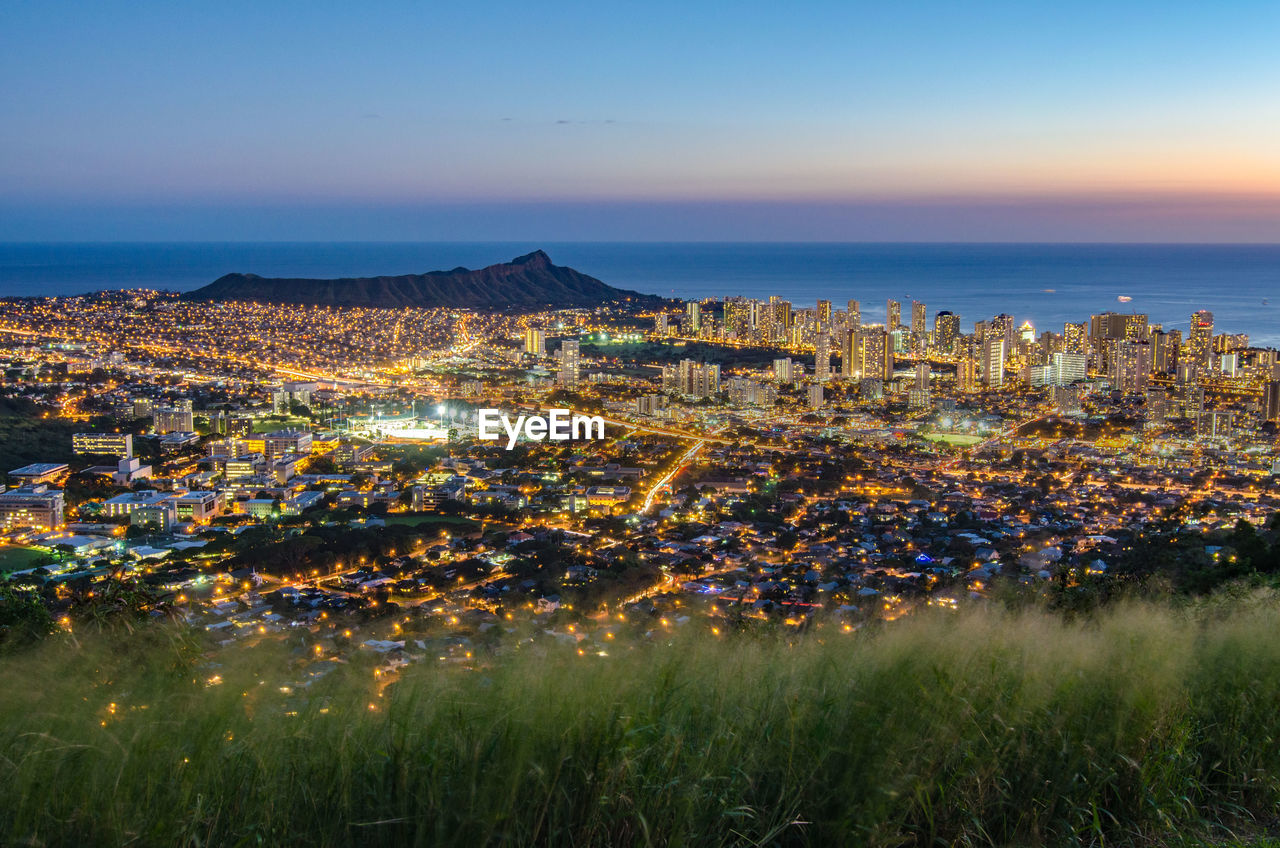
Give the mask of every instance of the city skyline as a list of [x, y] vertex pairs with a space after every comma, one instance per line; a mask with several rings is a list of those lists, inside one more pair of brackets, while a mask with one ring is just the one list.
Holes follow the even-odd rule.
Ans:
[[515, 0], [93, 5], [15, 0], [0, 21], [0, 648], [0, 843], [20, 845], [792, 845], [1279, 846], [1280, 751], [1280, 356], [1280, 4], [978, 2], [525, 3]]

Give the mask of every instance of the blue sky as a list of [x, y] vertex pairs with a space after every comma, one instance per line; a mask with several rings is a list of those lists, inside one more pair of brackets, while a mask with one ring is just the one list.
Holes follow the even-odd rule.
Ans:
[[1219, 10], [1192, 3], [581, 3], [176, 3], [83, 4], [8, 0], [0, 18], [0, 239], [307, 238], [575, 239], [1208, 240], [1280, 241], [1280, 4], [1240, 2]]

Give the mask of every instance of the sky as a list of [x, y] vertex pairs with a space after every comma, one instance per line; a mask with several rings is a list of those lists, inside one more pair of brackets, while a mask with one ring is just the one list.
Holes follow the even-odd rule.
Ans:
[[7, 0], [0, 7], [0, 240], [363, 240], [1280, 241], [1280, 4], [1248, 0], [1222, 5], [1185, 2], [749, 2], [379, 2], [82, 2]]

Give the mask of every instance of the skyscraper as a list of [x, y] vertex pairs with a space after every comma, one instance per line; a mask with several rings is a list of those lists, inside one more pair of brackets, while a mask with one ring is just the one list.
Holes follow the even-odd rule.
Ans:
[[701, 304], [695, 300], [686, 302], [687, 318], [690, 331], [689, 335], [696, 335], [700, 332], [702, 324], [701, 315]]
[[850, 299], [847, 304], [848, 327], [855, 331], [861, 327], [861, 319], [860, 304], [858, 300]]
[[860, 333], [860, 329], [852, 328], [842, 334], [840, 351], [841, 361], [841, 377], [845, 380], [850, 380], [861, 376], [856, 362], [858, 337]]
[[782, 341], [786, 339], [792, 320], [791, 310], [792, 304], [788, 301], [783, 300], [777, 296], [770, 296], [769, 301], [771, 307], [772, 327], [770, 341]]
[[915, 388], [918, 390], [928, 390], [930, 386], [930, 372], [929, 363], [925, 361], [920, 361], [916, 363], [915, 372]]
[[750, 337], [753, 326], [754, 311], [753, 306], [757, 302], [741, 297], [726, 297], [723, 304], [724, 324], [725, 328], [733, 333], [734, 337], [739, 340], [744, 340]]
[[858, 372], [857, 376], [863, 379], [873, 378], [887, 380], [892, 378], [895, 360], [891, 336], [881, 327], [873, 326], [864, 329], [857, 334], [856, 345], [855, 368]]
[[1212, 312], [1201, 310], [1192, 314], [1186, 349], [1186, 355], [1183, 359], [1185, 364], [1198, 368], [1207, 365], [1211, 348], [1214, 325], [1214, 320]]
[[1068, 385], [1079, 380], [1085, 380], [1087, 376], [1087, 356], [1082, 353], [1063, 352], [1054, 354], [1052, 360], [1050, 381], [1057, 386]]
[[1066, 322], [1064, 326], [1064, 340], [1063, 345], [1065, 353], [1088, 355], [1088, 326], [1084, 323], [1076, 323]]
[[913, 336], [922, 341], [926, 336], [928, 331], [927, 324], [927, 308], [924, 302], [916, 301], [912, 301], [911, 326], [911, 332]]
[[525, 330], [524, 343], [524, 351], [527, 355], [538, 356], [538, 357], [545, 356], [545, 333], [543, 329], [529, 328]]
[[1280, 380], [1270, 380], [1265, 383], [1261, 411], [1261, 418], [1265, 421], [1280, 421]]
[[1115, 344], [1109, 375], [1113, 387], [1127, 394], [1131, 394], [1145, 392], [1149, 381], [1151, 369], [1151, 345], [1144, 341], [1119, 340]]
[[956, 380], [956, 388], [958, 392], [971, 393], [975, 391], [977, 382], [977, 369], [972, 349], [963, 349], [960, 353], [957, 363]]
[[1097, 370], [1111, 374], [1113, 369], [1116, 344], [1122, 341], [1141, 341], [1146, 339], [1148, 318], [1145, 314], [1129, 314], [1107, 312], [1091, 316], [1089, 329], [1090, 345], [1095, 357]]
[[817, 322], [820, 331], [824, 330], [829, 331], [832, 323], [832, 304], [830, 300], [817, 300]]
[[773, 361], [773, 372], [775, 380], [780, 383], [792, 383], [794, 380], [794, 372], [793, 363], [790, 358], [780, 358]]
[[719, 365], [699, 362], [692, 360], [682, 360], [678, 367], [678, 389], [682, 394], [698, 398], [705, 398], [718, 393], [720, 389], [720, 372]]
[[993, 318], [990, 324], [989, 334], [997, 336], [1003, 339], [1005, 344], [1003, 355], [1007, 357], [1016, 344], [1016, 326], [1012, 315], [1001, 313]]
[[948, 311], [939, 311], [935, 317], [934, 346], [941, 353], [950, 355], [956, 353], [956, 347], [960, 332], [960, 316]]
[[579, 383], [580, 365], [580, 353], [578, 340], [566, 340], [562, 344], [559, 354], [560, 360], [559, 371], [557, 377], [557, 383], [562, 387], [570, 389], [576, 389]]
[[989, 388], [999, 388], [1003, 386], [1006, 349], [1006, 341], [1002, 334], [991, 334], [982, 342], [982, 383]]
[[901, 302], [891, 299], [887, 301], [887, 308], [885, 330], [891, 334], [901, 326]]
[[1176, 330], [1154, 332], [1151, 336], [1152, 346], [1152, 366], [1154, 371], [1161, 374], [1172, 374], [1176, 372], [1181, 344], [1181, 332]]
[[808, 400], [810, 408], [817, 409], [823, 405], [824, 399], [824, 393], [822, 385], [818, 383], [813, 383], [808, 388]]
[[817, 334], [815, 345], [815, 380], [819, 383], [827, 383], [830, 379], [830, 334], [824, 331]]

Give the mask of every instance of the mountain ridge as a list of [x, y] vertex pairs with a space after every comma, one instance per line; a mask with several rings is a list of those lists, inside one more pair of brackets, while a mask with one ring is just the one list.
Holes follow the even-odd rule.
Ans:
[[451, 270], [412, 274], [326, 279], [302, 278], [269, 278], [247, 273], [230, 273], [182, 297], [191, 301], [235, 300], [269, 303], [377, 308], [492, 307], [496, 308], [581, 307], [626, 301], [648, 303], [662, 300], [656, 296], [617, 288], [566, 266], [556, 266], [546, 252], [539, 249], [509, 261], [474, 270], [459, 266]]

